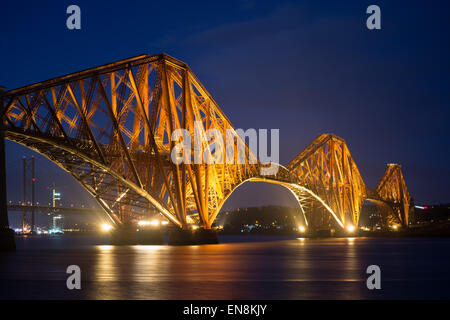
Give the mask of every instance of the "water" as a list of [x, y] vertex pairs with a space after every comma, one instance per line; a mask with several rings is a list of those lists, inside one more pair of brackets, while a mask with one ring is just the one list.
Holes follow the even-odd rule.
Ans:
[[[18, 252], [0, 255], [0, 299], [450, 299], [450, 238], [359, 238], [305, 239], [266, 237], [242, 237], [230, 236], [222, 237], [219, 245], [173, 247], [169, 246], [109, 246], [106, 238], [81, 236], [64, 236], [44, 238], [17, 238]], [[66, 285], [66, 267], [73, 264], [80, 266], [82, 274], [82, 290], [67, 290]], [[382, 290], [368, 290], [365, 283], [367, 266], [373, 264], [380, 265]]]

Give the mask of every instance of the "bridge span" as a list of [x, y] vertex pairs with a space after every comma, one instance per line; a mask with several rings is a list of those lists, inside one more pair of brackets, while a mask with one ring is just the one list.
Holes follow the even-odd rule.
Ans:
[[[209, 230], [225, 201], [238, 186], [248, 181], [259, 181], [278, 184], [290, 190], [297, 200], [300, 212], [307, 226], [323, 226], [343, 228], [358, 226], [362, 204], [366, 200], [375, 202], [382, 208], [385, 223], [407, 227], [411, 200], [399, 164], [389, 164], [375, 189], [367, 188], [344, 140], [332, 134], [322, 134], [315, 139], [286, 166], [279, 165], [278, 173], [271, 175], [261, 175], [261, 168], [267, 166], [259, 161], [205, 88], [185, 63], [165, 54], [137, 56], [5, 92], [1, 100], [1, 113], [4, 137], [33, 150], [44, 156], [70, 174], [96, 199], [114, 225], [118, 228], [135, 223], [138, 218], [133, 212], [135, 207], [156, 209], [181, 230], [190, 229], [189, 215], [201, 229]], [[236, 143], [244, 145], [248, 161], [243, 164], [227, 163], [228, 150], [223, 151], [223, 161], [219, 164], [176, 164], [171, 161], [170, 153], [176, 143], [171, 134], [176, 129], [185, 129], [192, 134], [195, 130], [195, 123], [201, 123], [200, 133], [204, 138], [208, 129], [217, 129], [225, 138], [227, 130], [233, 132]], [[217, 151], [210, 148], [206, 137], [202, 143], [202, 150], [214, 158]]]

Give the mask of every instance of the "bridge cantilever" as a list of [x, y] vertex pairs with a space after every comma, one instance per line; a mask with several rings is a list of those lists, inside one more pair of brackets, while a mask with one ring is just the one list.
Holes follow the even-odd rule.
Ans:
[[[99, 203], [114, 223], [121, 225], [133, 223], [138, 219], [135, 208], [156, 209], [179, 228], [189, 228], [187, 216], [197, 214], [199, 224], [206, 229], [210, 228], [226, 200], [239, 186], [248, 181], [262, 181], [281, 185], [289, 189], [295, 196], [306, 224], [311, 224], [312, 215], [327, 215], [322, 218], [324, 226], [334, 224], [343, 228], [349, 225], [358, 226], [363, 200], [374, 198], [393, 208], [391, 215], [397, 216], [403, 225], [408, 225], [409, 195], [399, 166], [389, 166], [376, 190], [376, 197], [371, 197], [344, 140], [333, 134], [321, 134], [286, 166], [278, 165], [278, 172], [271, 176], [261, 176], [260, 172], [264, 165], [259, 162], [248, 161], [242, 164], [227, 161], [227, 151], [223, 155], [223, 164], [174, 164], [170, 157], [176, 141], [172, 141], [172, 130], [183, 129], [194, 132], [196, 123], [200, 123], [200, 135], [205, 138], [207, 129], [217, 129], [224, 136], [230, 130], [237, 145], [242, 145], [249, 159], [257, 159], [243, 139], [237, 134], [232, 124], [186, 63], [164, 54], [150, 55], [144, 54], [8, 91], [3, 96], [5, 102], [0, 113], [5, 129], [5, 137], [40, 153], [72, 175]], [[209, 148], [206, 141], [202, 141], [202, 148], [214, 157], [216, 151]], [[324, 213], [315, 213], [310, 207], [318, 202]]]

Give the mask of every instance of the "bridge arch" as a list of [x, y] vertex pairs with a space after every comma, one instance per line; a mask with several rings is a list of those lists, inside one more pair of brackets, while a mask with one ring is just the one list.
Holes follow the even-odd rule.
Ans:
[[313, 202], [320, 206], [327, 211], [341, 228], [345, 227], [342, 221], [339, 220], [338, 216], [325, 202], [325, 201], [312, 191], [307, 188], [298, 185], [294, 183], [285, 182], [277, 180], [273, 178], [251, 177], [238, 184], [225, 196], [216, 210], [215, 214], [212, 218], [214, 221], [221, 209], [230, 196], [240, 187], [246, 183], [256, 182], [263, 183], [271, 184], [280, 186], [288, 190], [294, 197], [297, 203], [302, 217], [305, 222], [306, 226], [304, 227], [309, 227], [309, 222], [307, 216], [307, 212], [309, 209], [310, 203]]
[[[125, 222], [118, 214], [113, 211], [114, 202], [121, 201], [121, 206], [128, 203], [122, 200], [127, 196], [129, 205], [144, 208], [148, 208], [148, 203], [150, 203], [172, 222], [179, 226], [179, 223], [157, 200], [140, 188], [129, 179], [107, 166], [101, 163], [90, 155], [89, 152], [83, 152], [71, 145], [67, 145], [64, 141], [58, 142], [51, 138], [37, 135], [30, 135], [24, 132], [9, 130], [5, 132], [5, 138], [21, 145], [40, 154], [59, 167], [70, 174], [100, 205], [110, 219], [113, 224], [121, 225]], [[99, 191], [104, 191], [105, 187], [99, 187], [100, 184], [110, 184], [120, 185], [122, 190], [127, 190], [127, 192], [118, 193], [116, 189], [110, 189], [108, 194]], [[101, 174], [101, 178], [94, 182], [91, 178], [93, 173]]]

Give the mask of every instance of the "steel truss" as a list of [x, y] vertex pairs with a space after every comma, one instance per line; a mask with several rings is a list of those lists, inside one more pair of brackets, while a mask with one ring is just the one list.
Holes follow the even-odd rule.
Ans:
[[[131, 223], [150, 210], [156, 210], [176, 225], [183, 228], [188, 228], [188, 216], [192, 216], [203, 228], [210, 228], [225, 201], [238, 186], [247, 181], [263, 181], [280, 184], [289, 189], [297, 199], [306, 222], [311, 219], [312, 207], [316, 202], [342, 227], [350, 223], [357, 227], [363, 199], [368, 198], [365, 185], [343, 139], [330, 135], [321, 135], [290, 163], [273, 176], [260, 176], [260, 170], [263, 166], [256, 158], [210, 95], [185, 63], [164, 54], [138, 56], [6, 92], [4, 96], [1, 116], [5, 126], [5, 137], [40, 153], [69, 173], [96, 199], [114, 223], [120, 225]], [[172, 140], [172, 132], [176, 129], [187, 129], [194, 142], [195, 126], [200, 122], [201, 152], [212, 158], [223, 157], [221, 163], [206, 164], [184, 163], [177, 164], [171, 161], [171, 152], [178, 141]], [[409, 198], [400, 168], [387, 171], [376, 190], [376, 199], [399, 207], [395, 212], [406, 225], [408, 218], [406, 203]], [[210, 148], [211, 139], [207, 135], [207, 129], [217, 129], [225, 139], [231, 131], [235, 150]], [[247, 156], [244, 164], [237, 164], [237, 145], [243, 145]], [[198, 146], [192, 145], [191, 155]]]

